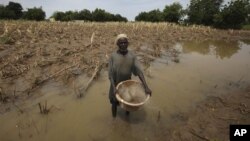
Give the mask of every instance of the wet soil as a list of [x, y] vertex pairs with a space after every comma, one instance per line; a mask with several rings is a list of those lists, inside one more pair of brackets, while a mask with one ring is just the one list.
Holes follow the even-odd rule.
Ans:
[[212, 141], [228, 141], [230, 136], [229, 135], [229, 126], [234, 124], [239, 125], [249, 125], [250, 121], [250, 86], [246, 90], [242, 91], [238, 91], [228, 94], [220, 96], [211, 96], [207, 97], [204, 101], [198, 103], [196, 107], [190, 112], [185, 115], [186, 119], [175, 128], [172, 129], [169, 137], [166, 138], [166, 140], [197, 140], [197, 141], [201, 140]]

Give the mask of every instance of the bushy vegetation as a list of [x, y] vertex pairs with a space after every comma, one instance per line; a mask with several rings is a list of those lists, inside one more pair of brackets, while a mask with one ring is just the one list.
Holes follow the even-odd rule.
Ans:
[[23, 19], [34, 20], [39, 21], [44, 20], [46, 15], [45, 16], [45, 12], [41, 9], [43, 8], [39, 8], [33, 7], [35, 8], [31, 8], [24, 12], [23, 13]]
[[115, 15], [105, 11], [105, 10], [96, 8], [93, 12], [92, 10], [92, 12], [86, 9], [79, 11], [70, 11], [62, 12], [58, 11], [54, 13], [51, 17], [58, 21], [67, 21], [76, 20], [93, 21], [99, 22], [114, 21], [122, 21], [126, 22], [128, 20], [124, 17], [123, 17], [119, 14], [115, 14]]
[[189, 23], [199, 24], [213, 26], [219, 28], [223, 28], [227, 29], [230, 28], [234, 29], [238, 29], [242, 28], [242, 25], [246, 23], [249, 19], [248, 14], [250, 14], [249, 12], [249, 8], [250, 4], [249, 5], [249, 0], [237, 0], [231, 1], [224, 5], [221, 4], [223, 4], [223, 0], [190, 0], [190, 5], [188, 9], [188, 19]]
[[[100, 22], [113, 21], [117, 21], [121, 22], [122, 21], [126, 22], [127, 18], [124, 17], [119, 14], [112, 14], [102, 9], [96, 9], [92, 12], [86, 9], [84, 9], [80, 11], [65, 11], [67, 12], [56, 11], [51, 17], [58, 21], [70, 21], [75, 20], [94, 21]], [[4, 5], [0, 5], [0, 19], [15, 20], [19, 19], [32, 20], [40, 21], [45, 20], [46, 14], [43, 10], [42, 7], [38, 8], [34, 7], [35, 8], [28, 8], [27, 11], [23, 11], [21, 4], [13, 2], [9, 2], [9, 4], [5, 6]]]
[[250, 14], [249, 11], [249, 0], [235, 0], [237, 1], [232, 1], [227, 4], [221, 11], [222, 12], [217, 13], [214, 18], [214, 26], [220, 28], [224, 28], [241, 29], [244, 23], [245, 24], [250, 21], [249, 20], [248, 14]]
[[22, 13], [23, 8], [22, 8], [21, 4], [13, 2], [8, 2], [10, 3], [6, 6], [0, 5], [0, 19], [19, 19], [22, 17], [23, 11]]
[[177, 2], [174, 3], [170, 5], [166, 5], [163, 11], [160, 11], [159, 9], [148, 11], [150, 12], [143, 12], [139, 13], [140, 14], [135, 17], [136, 22], [137, 21], [141, 21], [158, 22], [162, 22], [164, 21], [178, 23], [178, 22], [182, 17], [184, 14], [184, 10], [182, 8], [181, 4]]
[[158, 9], [157, 10], [153, 10], [148, 12], [142, 12], [137, 16], [135, 18], [136, 21], [142, 21], [155, 22], [159, 22], [163, 21], [163, 16], [162, 12]]
[[[245, 25], [250, 25], [250, 0], [232, 0], [225, 4], [224, 5], [224, 0], [191, 0], [188, 6], [185, 10], [180, 3], [176, 2], [165, 6], [164, 10], [155, 9], [148, 12], [141, 12], [135, 17], [135, 21], [160, 22], [166, 22], [190, 24], [202, 25], [225, 29], [241, 29]], [[67, 12], [56, 11], [51, 17], [58, 21], [69, 21], [76, 20], [93, 21], [100, 22], [113, 21], [126, 22], [127, 18], [124, 17], [119, 14], [113, 14], [106, 11], [98, 8], [93, 11], [89, 11], [88, 9], [84, 9], [80, 11], [65, 11]], [[30, 8], [26, 11], [23, 11], [21, 4], [13, 2], [9, 2], [9, 4], [5, 6], [0, 4], [0, 19], [12, 19], [16, 20], [18, 19], [35, 20], [39, 21], [44, 20], [46, 16], [44, 11], [40, 8]]]
[[41, 7], [39, 8], [33, 7], [35, 8], [28, 8], [28, 10], [27, 11], [23, 11], [23, 6], [22, 8], [21, 4], [13, 2], [9, 2], [9, 4], [5, 6], [4, 5], [0, 5], [0, 19], [16, 20], [19, 19], [35, 20], [39, 21], [44, 20], [46, 16], [44, 11], [43, 11]]
[[164, 21], [178, 23], [185, 21], [186, 24], [193, 24], [211, 26], [218, 28], [231, 29], [240, 29], [245, 24], [250, 24], [250, 5], [249, 0], [233, 0], [224, 5], [223, 4], [223, 0], [190, 0], [190, 3], [187, 9], [183, 9], [180, 3], [174, 3], [170, 5], [166, 5], [163, 11], [158, 10], [152, 10], [148, 12], [142, 12], [137, 15], [135, 19], [137, 21], [146, 21], [155, 22]]

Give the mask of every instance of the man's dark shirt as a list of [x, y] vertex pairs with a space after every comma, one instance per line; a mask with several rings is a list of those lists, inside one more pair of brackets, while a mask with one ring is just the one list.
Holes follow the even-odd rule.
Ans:
[[[115, 86], [122, 81], [128, 80], [132, 78], [131, 77], [132, 73], [137, 76], [140, 73], [142, 73], [139, 63], [135, 55], [130, 51], [127, 51], [129, 52], [125, 55], [123, 55], [117, 52], [112, 53], [112, 54], [109, 60], [109, 71], [108, 69], [110, 79], [112, 75], [115, 85]], [[113, 97], [114, 98], [112, 85], [110, 87], [109, 95], [110, 101]]]

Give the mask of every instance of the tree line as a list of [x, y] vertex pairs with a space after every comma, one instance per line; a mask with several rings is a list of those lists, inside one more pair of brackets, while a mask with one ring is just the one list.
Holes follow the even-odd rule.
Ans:
[[[70, 11], [62, 12], [58, 11], [53, 13], [54, 14], [50, 17], [58, 21], [70, 21], [75, 20], [94, 21], [100, 22], [111, 21], [127, 22], [127, 18], [124, 17], [119, 14], [112, 14], [102, 9], [98, 9], [93, 10], [92, 12], [86, 9], [84, 9], [80, 11]], [[34, 20], [38, 21], [45, 20], [46, 15], [42, 8], [43, 7], [38, 8], [34, 7], [35, 8], [28, 8], [27, 11], [23, 11], [22, 5], [18, 3], [14, 2], [9, 2], [9, 4], [5, 6], [4, 5], [0, 5], [0, 19], [9, 19], [16, 20], [21, 19]]]
[[13, 19], [15, 20], [20, 19], [35, 20], [40, 21], [45, 19], [46, 15], [44, 11], [43, 12], [42, 7], [36, 8], [37, 7], [32, 8], [28, 8], [27, 11], [23, 11], [22, 5], [18, 3], [13, 2], [9, 2], [8, 5], [4, 6], [5, 5], [0, 5], [0, 19]]
[[162, 22], [166, 21], [167, 22], [193, 24], [211, 26], [218, 28], [228, 29], [229, 28], [235, 29], [239, 29], [245, 24], [250, 24], [250, 4], [249, 0], [232, 0], [226, 4], [223, 3], [223, 0], [191, 0], [189, 5], [185, 10], [180, 3], [176, 2], [172, 4], [166, 5], [162, 12], [158, 9], [147, 12], [142, 12], [138, 14], [135, 18], [136, 21]]
[[119, 14], [112, 14], [102, 9], [97, 8], [93, 11], [92, 12], [86, 9], [84, 9], [80, 11], [70, 11], [62, 12], [58, 11], [54, 13], [51, 17], [58, 21], [67, 21], [76, 20], [93, 21], [100, 22], [113, 21], [126, 22], [128, 21], [127, 18], [123, 17]]
[[[152, 10], [148, 12], [141, 12], [135, 17], [135, 21], [160, 22], [170, 22], [182, 24], [193, 24], [211, 26], [218, 28], [222, 28], [226, 29], [230, 28], [235, 29], [239, 29], [245, 24], [250, 24], [250, 0], [232, 0], [224, 5], [224, 0], [191, 0], [188, 6], [185, 10], [180, 3], [176, 2], [166, 6], [162, 11], [158, 9]], [[64, 12], [58, 11], [54, 12], [51, 17], [58, 21], [67, 21], [75, 20], [94, 21], [100, 22], [111, 21], [128, 21], [127, 19], [119, 14], [113, 14], [101, 9], [96, 8], [93, 12], [86, 9], [79, 11], [68, 11]], [[9, 2], [9, 4], [5, 6], [0, 4], [0, 19], [20, 19], [35, 20], [39, 21], [41, 20], [45, 20], [46, 15], [42, 8], [43, 7], [37, 8], [28, 8], [27, 11], [23, 11], [21, 4], [13, 2]]]

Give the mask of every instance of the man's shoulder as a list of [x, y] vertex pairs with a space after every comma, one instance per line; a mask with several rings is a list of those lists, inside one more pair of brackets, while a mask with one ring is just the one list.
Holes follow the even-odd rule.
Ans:
[[115, 52], [112, 52], [110, 57], [112, 57], [110, 58], [114, 57], [118, 55], [117, 51], [113, 51]]
[[129, 50], [128, 49], [128, 53], [130, 57], [135, 58], [136, 56], [136, 55], [133, 51]]
[[[129, 50], [128, 51], [128, 52], [126, 56], [130, 58], [132, 58], [136, 57], [135, 53], [133, 51]], [[119, 57], [120, 56], [118, 52], [116, 51], [114, 52], [112, 52], [110, 57], [113, 58]]]

